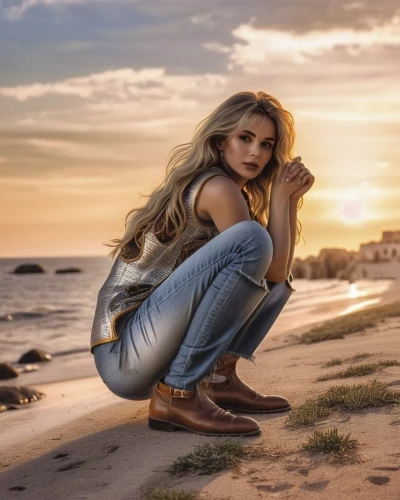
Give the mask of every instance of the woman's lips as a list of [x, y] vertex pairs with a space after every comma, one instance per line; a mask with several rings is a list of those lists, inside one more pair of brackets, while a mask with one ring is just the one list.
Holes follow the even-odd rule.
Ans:
[[256, 170], [258, 169], [258, 165], [252, 164], [253, 163], [248, 163], [244, 162], [246, 163], [242, 163], [246, 166], [251, 169]]

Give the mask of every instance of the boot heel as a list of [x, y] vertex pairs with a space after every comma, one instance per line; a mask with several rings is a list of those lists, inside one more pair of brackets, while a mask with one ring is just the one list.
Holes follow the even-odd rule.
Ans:
[[172, 432], [178, 430], [178, 427], [171, 423], [163, 421], [153, 419], [149, 417], [148, 420], [148, 424], [150, 429], [161, 431]]

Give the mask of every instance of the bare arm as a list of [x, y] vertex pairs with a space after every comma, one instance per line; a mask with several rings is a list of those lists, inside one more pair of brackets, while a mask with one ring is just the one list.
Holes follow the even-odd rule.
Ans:
[[[199, 194], [196, 205], [203, 212], [209, 215], [220, 233], [238, 222], [252, 220], [245, 199], [233, 180], [219, 175], [206, 181]], [[267, 280], [276, 282], [285, 281], [288, 276], [287, 272], [289, 256], [293, 256], [292, 240], [294, 245], [295, 237], [291, 238], [292, 227], [289, 223], [290, 205], [289, 195], [293, 188], [283, 184], [282, 188], [272, 190], [270, 204], [269, 219], [267, 229], [273, 242], [274, 251], [271, 264], [265, 276]], [[296, 230], [295, 225], [297, 220], [294, 220], [294, 231]]]
[[294, 250], [297, 234], [297, 209], [299, 200], [310, 190], [314, 183], [315, 178], [307, 168], [301, 162], [301, 157], [299, 156], [290, 161], [292, 164], [289, 168], [287, 178], [289, 183], [295, 182], [298, 187], [290, 196], [289, 218], [291, 243], [290, 246], [290, 254], [288, 259], [287, 272], [287, 276], [290, 275], [292, 263], [293, 262]]
[[201, 189], [197, 199], [196, 207], [210, 216], [219, 232], [222, 232], [238, 222], [251, 220], [247, 204], [240, 190], [234, 181], [224, 176], [215, 176], [206, 181]]
[[290, 209], [290, 199], [285, 195], [272, 191], [271, 195], [269, 211], [269, 218], [267, 228], [273, 243], [273, 257], [269, 268], [265, 276], [267, 280], [278, 282], [284, 281], [288, 276], [287, 271], [289, 258], [291, 253], [291, 227], [289, 219]]
[[273, 240], [274, 250], [274, 256], [270, 267], [267, 274], [273, 271], [277, 276], [271, 281], [284, 281], [289, 277], [293, 260], [297, 226], [297, 207], [299, 199], [311, 188], [314, 183], [314, 177], [301, 161], [301, 157], [296, 157], [281, 167], [273, 182], [271, 191], [270, 212], [270, 217], [267, 228]]
[[290, 248], [287, 266], [286, 275], [288, 277], [291, 271], [292, 261], [293, 263], [295, 244], [296, 240], [297, 222], [297, 208], [298, 200], [290, 198], [289, 203], [289, 214], [290, 236]]

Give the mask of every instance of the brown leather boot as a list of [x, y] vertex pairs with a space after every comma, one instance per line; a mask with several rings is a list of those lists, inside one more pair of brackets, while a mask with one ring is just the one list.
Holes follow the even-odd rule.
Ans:
[[250, 436], [259, 434], [261, 430], [257, 422], [251, 418], [236, 416], [223, 410], [210, 400], [200, 387], [195, 391], [188, 391], [174, 388], [159, 382], [153, 393], [149, 409], [149, 428], [164, 431], [172, 431], [183, 429], [199, 434], [208, 435]]
[[211, 376], [211, 380], [203, 383], [205, 391], [212, 401], [222, 408], [233, 410], [246, 413], [273, 413], [289, 411], [291, 407], [287, 399], [274, 395], [265, 396], [257, 392], [240, 380], [236, 372], [236, 363], [240, 357], [229, 354], [224, 354], [218, 361], [214, 371], [214, 376]]

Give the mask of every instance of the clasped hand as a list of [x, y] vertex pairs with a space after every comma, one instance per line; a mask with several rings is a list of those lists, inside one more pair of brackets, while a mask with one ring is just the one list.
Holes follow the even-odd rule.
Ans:
[[292, 200], [299, 200], [305, 193], [309, 191], [314, 183], [315, 178], [307, 168], [301, 162], [301, 157], [298, 156], [281, 167], [278, 172], [272, 184], [272, 192], [288, 198]]

